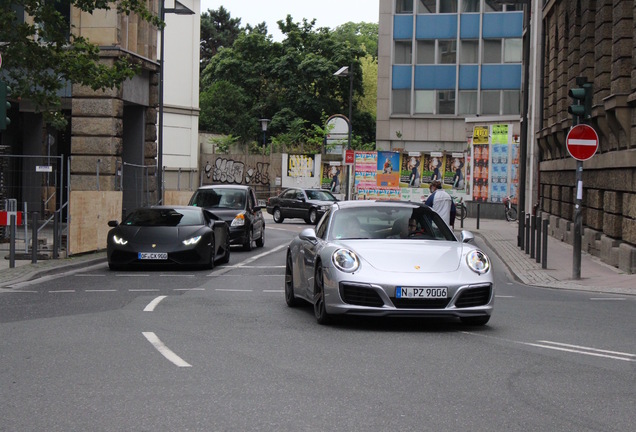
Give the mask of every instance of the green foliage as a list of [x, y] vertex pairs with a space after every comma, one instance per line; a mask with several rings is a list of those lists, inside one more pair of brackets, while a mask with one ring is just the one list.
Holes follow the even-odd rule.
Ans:
[[[333, 76], [342, 66], [349, 66], [353, 71], [353, 115], [354, 133], [360, 134], [360, 142], [375, 142], [375, 117], [375, 87], [368, 84], [365, 73], [377, 80], [377, 24], [367, 26], [362, 23], [336, 31], [325, 28], [314, 28], [315, 20], [295, 22], [290, 15], [277, 23], [284, 37], [283, 42], [274, 42], [263, 24], [253, 28], [249, 26], [243, 28], [231, 47], [225, 45], [211, 58], [201, 75], [200, 128], [218, 133], [231, 133], [250, 145], [250, 151], [262, 152], [262, 137], [258, 122], [259, 117], [272, 119], [267, 132], [273, 151], [290, 151], [319, 152], [323, 146], [324, 130], [320, 132], [326, 120], [324, 113], [347, 115], [349, 110], [349, 79]], [[232, 92], [220, 92], [218, 86], [221, 81], [232, 87]], [[375, 46], [373, 54], [366, 52], [368, 46]], [[249, 130], [242, 126], [250, 122], [253, 126]], [[375, 35], [368, 33], [375, 27]], [[376, 41], [374, 45], [365, 38]], [[365, 89], [370, 93], [365, 99]]]
[[[70, 6], [74, 6], [85, 12], [92, 12], [99, 9], [114, 9], [124, 14], [136, 13], [143, 19], [157, 26], [162, 26], [161, 20], [148, 9], [148, 3], [144, 0], [120, 0], [115, 3], [105, 0], [63, 0], [55, 1], [27, 0], [0, 0], [0, 41], [4, 42], [0, 48], [3, 58], [2, 70], [5, 74], [5, 80], [11, 85], [13, 97], [31, 101], [37, 111], [45, 113], [45, 119], [52, 119], [51, 125], [59, 127], [64, 126], [66, 120], [60, 114], [62, 89], [71, 83], [89, 87], [94, 90], [103, 90], [119, 86], [123, 81], [136, 75], [139, 69], [132, 58], [123, 56], [110, 65], [100, 62], [99, 47], [83, 37], [71, 32], [70, 21]], [[32, 17], [32, 21], [23, 19], [22, 11]]]
[[230, 148], [238, 142], [239, 137], [235, 137], [231, 135], [226, 135], [209, 139], [209, 143], [211, 143], [214, 147], [214, 153], [219, 154], [225, 154], [229, 153]]
[[200, 70], [203, 71], [208, 64], [211, 58], [215, 56], [221, 48], [227, 47], [231, 47], [241, 32], [240, 24], [241, 18], [231, 18], [230, 13], [222, 6], [217, 10], [209, 10], [201, 14], [201, 20], [200, 37], [201, 41], [200, 50]]

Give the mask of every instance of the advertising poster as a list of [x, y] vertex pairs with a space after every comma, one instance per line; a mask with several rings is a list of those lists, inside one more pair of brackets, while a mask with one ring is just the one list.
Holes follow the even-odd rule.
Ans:
[[326, 162], [322, 164], [321, 177], [321, 188], [330, 190], [333, 193], [339, 194], [344, 180], [344, 173], [345, 169], [340, 162]]
[[378, 152], [377, 167], [377, 187], [399, 187], [400, 167], [400, 153], [394, 152]]
[[354, 157], [354, 167], [355, 165], [354, 182], [355, 189], [360, 200], [360, 195], [359, 188], [368, 189], [377, 187], [377, 181], [376, 177], [377, 173], [377, 152], [373, 151], [367, 152], [355, 152]]
[[421, 184], [421, 180], [422, 176], [421, 171], [422, 165], [422, 154], [418, 152], [410, 152], [402, 154], [402, 162], [400, 172], [400, 186], [411, 188], [419, 188]]
[[445, 160], [444, 180], [443, 184], [450, 186], [453, 190], [460, 191], [465, 191], [465, 162], [466, 158], [464, 153], [451, 153], [450, 158], [447, 154]]
[[501, 203], [504, 198], [509, 195], [508, 188], [508, 179], [509, 175], [508, 164], [508, 144], [493, 144], [491, 147], [491, 179], [491, 202]]
[[438, 181], [442, 181], [443, 177], [444, 165], [444, 156], [442, 152], [432, 152], [429, 154], [423, 154], [423, 161], [422, 178], [421, 182], [425, 187], [429, 186], [431, 182], [438, 180]]
[[287, 177], [314, 177], [314, 155], [302, 154], [290, 154], [288, 158]]
[[473, 135], [472, 156], [473, 163], [472, 182], [472, 193], [473, 201], [482, 202], [487, 202], [489, 199], [489, 157], [490, 153], [489, 138], [489, 127], [475, 126]]

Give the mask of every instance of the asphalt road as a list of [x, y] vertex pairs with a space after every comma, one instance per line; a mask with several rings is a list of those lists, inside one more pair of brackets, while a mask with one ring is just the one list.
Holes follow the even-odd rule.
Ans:
[[12, 292], [0, 294], [0, 431], [383, 431], [387, 430], [438, 431], [630, 431], [636, 419], [636, 298], [529, 287], [514, 283], [494, 255], [497, 285], [496, 313], [484, 328], [464, 327], [456, 320], [350, 319], [328, 327], [316, 325], [311, 307], [287, 308], [283, 292], [285, 246], [294, 235], [307, 225], [288, 220], [282, 225], [269, 224], [265, 247], [248, 252], [233, 250], [230, 264], [210, 270], [110, 272], [105, 264], [16, 286]]

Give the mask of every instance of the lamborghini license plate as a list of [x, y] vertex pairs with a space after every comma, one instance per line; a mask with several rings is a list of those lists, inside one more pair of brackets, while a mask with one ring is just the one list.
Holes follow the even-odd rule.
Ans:
[[155, 253], [147, 252], [139, 252], [138, 255], [138, 259], [141, 260], [167, 260], [168, 258], [168, 254], [166, 253], [159, 253], [153, 252]]

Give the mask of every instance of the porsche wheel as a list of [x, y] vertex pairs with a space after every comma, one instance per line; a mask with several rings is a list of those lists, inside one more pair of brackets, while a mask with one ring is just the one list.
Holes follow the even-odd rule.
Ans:
[[210, 270], [214, 268], [215, 264], [215, 255], [216, 257], [215, 248], [215, 241], [214, 237], [212, 237], [210, 243], [210, 256], [209, 261], [206, 267]]
[[265, 236], [265, 229], [264, 225], [262, 231], [261, 229], [261, 234], [260, 238], [255, 241], [256, 245], [256, 246], [260, 248], [264, 246]]
[[316, 225], [317, 221], [317, 213], [316, 209], [310, 209], [306, 223]]
[[246, 234], [246, 239], [244, 243], [243, 244], [243, 250], [247, 251], [251, 251], [254, 239], [253, 241], [253, 233], [251, 229], [250, 228]]
[[473, 326], [482, 326], [488, 323], [490, 316], [480, 316], [476, 317], [461, 317], [460, 319], [463, 324]]
[[318, 323], [322, 325], [328, 324], [332, 321], [332, 317], [327, 313], [325, 303], [324, 284], [322, 267], [319, 263], [316, 268], [314, 280], [314, 311], [315, 317]]
[[295, 297], [294, 293], [293, 282], [292, 257], [290, 253], [287, 254], [285, 277], [285, 301], [289, 307], [293, 307], [298, 306], [299, 302]]
[[273, 219], [275, 223], [281, 223], [285, 220], [284, 219], [279, 208], [275, 208], [273, 212]]

